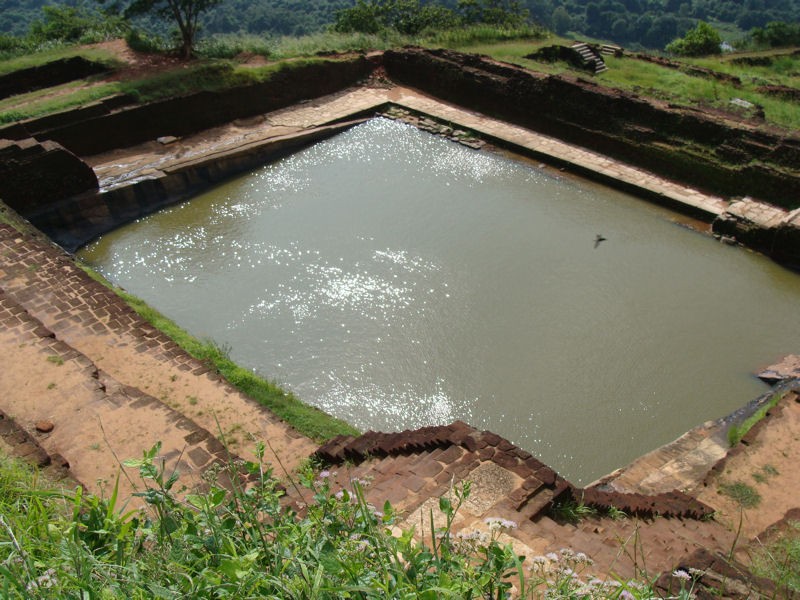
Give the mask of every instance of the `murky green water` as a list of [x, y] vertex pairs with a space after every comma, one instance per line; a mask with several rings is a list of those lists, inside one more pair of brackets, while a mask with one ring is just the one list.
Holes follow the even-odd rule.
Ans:
[[[498, 433], [533, 452], [573, 481], [586, 483], [677, 437], [696, 424], [731, 412], [767, 389], [750, 374], [756, 368], [799, 348], [800, 278], [755, 254], [723, 245], [671, 222], [669, 212], [600, 186], [560, 178], [518, 162], [468, 149], [391, 121], [377, 119], [287, 159], [230, 182], [186, 204], [165, 211], [109, 234], [80, 253], [114, 282], [139, 295], [194, 334], [230, 345], [232, 358], [289, 387], [305, 400], [364, 429], [398, 430], [460, 419]], [[594, 249], [597, 232], [608, 239]]]

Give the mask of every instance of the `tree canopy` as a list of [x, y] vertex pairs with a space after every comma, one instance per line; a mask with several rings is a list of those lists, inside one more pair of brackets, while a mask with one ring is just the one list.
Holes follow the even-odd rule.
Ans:
[[[672, 41], [684, 35], [701, 20], [720, 30], [744, 33], [754, 29], [753, 39], [758, 43], [783, 45], [794, 38], [794, 29], [800, 21], [800, 0], [517, 0], [516, 7], [527, 12], [532, 20], [559, 33], [609, 40], [628, 47], [663, 48]], [[370, 0], [230, 0], [205, 4], [199, 0], [172, 0], [179, 8], [184, 1], [192, 9], [201, 8], [194, 34], [202, 27], [202, 34], [227, 33], [242, 33], [262, 35], [304, 35], [322, 30], [335, 22], [337, 13], [344, 9], [389, 3]], [[0, 31], [25, 36], [34, 21], [42, 19], [42, 7], [47, 4], [56, 7], [79, 7], [94, 4], [93, 0], [0, 0]], [[414, 28], [426, 20], [440, 26], [443, 8], [465, 16], [471, 3], [490, 8], [512, 4], [503, 0], [398, 0], [391, 2], [404, 10], [414, 3], [422, 10], [407, 27]], [[145, 11], [147, 28], [163, 35], [176, 20], [168, 7], [166, 20], [156, 18], [155, 9], [167, 7], [167, 0], [142, 0], [133, 4], [149, 6]], [[488, 10], [481, 19], [490, 18], [492, 13]], [[117, 0], [124, 5], [131, 0]], [[769, 26], [779, 22], [789, 25]]]
[[447, 29], [459, 26], [479, 23], [502, 26], [519, 26], [527, 21], [528, 13], [517, 0], [458, 0], [457, 4], [452, 8], [436, 3], [424, 3], [419, 0], [357, 0], [355, 6], [337, 12], [334, 29], [341, 32], [357, 32], [373, 34], [386, 29], [392, 29], [407, 35], [415, 35], [426, 29]]
[[210, 9], [220, 4], [222, 0], [134, 0], [125, 11], [126, 16], [134, 16], [146, 14], [153, 14], [177, 25], [181, 40], [180, 53], [183, 58], [187, 58], [191, 56], [198, 30], [200, 17]]

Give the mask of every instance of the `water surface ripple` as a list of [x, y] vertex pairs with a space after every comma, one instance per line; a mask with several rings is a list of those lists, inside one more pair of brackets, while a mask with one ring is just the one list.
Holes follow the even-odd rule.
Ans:
[[[766, 389], [749, 374], [760, 365], [799, 349], [800, 278], [753, 253], [725, 246], [675, 224], [667, 211], [606, 188], [561, 177], [510, 159], [475, 151], [385, 119], [376, 119], [288, 158], [232, 181], [188, 202], [108, 234], [80, 254], [113, 281], [140, 296], [194, 334], [231, 346], [232, 358], [295, 391], [303, 399], [364, 429], [399, 430], [460, 419], [500, 434], [536, 454], [570, 479], [585, 483], [674, 438], [695, 425], [736, 409]], [[597, 232], [608, 239], [594, 249]]]

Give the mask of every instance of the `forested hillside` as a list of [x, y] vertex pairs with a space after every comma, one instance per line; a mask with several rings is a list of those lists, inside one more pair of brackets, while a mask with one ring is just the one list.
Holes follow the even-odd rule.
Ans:
[[[708, 21], [729, 31], [748, 31], [772, 21], [800, 22], [800, 0], [519, 0], [519, 5], [527, 10], [531, 19], [561, 34], [569, 32], [617, 42], [625, 45], [661, 49], [672, 40], [682, 35], [700, 20]], [[244, 33], [278, 35], [302, 35], [318, 31], [334, 21], [337, 11], [354, 5], [357, 0], [224, 0], [204, 17], [203, 33]], [[31, 23], [41, 16], [41, 7], [46, 4], [82, 5], [94, 11], [99, 5], [91, 0], [0, 0], [0, 31], [20, 35], [27, 33]], [[441, 4], [454, 9], [458, 0], [440, 0]], [[396, 0], [405, 4], [417, 0]], [[508, 0], [496, 0], [498, 4], [507, 4]], [[420, 0], [423, 5], [434, 0]]]

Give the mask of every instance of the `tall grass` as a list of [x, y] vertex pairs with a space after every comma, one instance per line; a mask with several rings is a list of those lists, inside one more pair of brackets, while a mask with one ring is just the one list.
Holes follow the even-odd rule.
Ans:
[[778, 536], [755, 550], [752, 557], [754, 572], [758, 575], [772, 580], [778, 587], [778, 592], [788, 598], [795, 594], [800, 594], [800, 521], [790, 521]]
[[195, 50], [198, 55], [207, 58], [232, 59], [243, 54], [259, 55], [266, 57], [273, 53], [271, 40], [264, 36], [240, 34], [220, 34], [201, 39], [196, 46]]
[[145, 509], [129, 512], [113, 487], [106, 498], [76, 492], [64, 495], [18, 483], [16, 466], [6, 475], [8, 463], [0, 457], [0, 594], [7, 599], [50, 598], [146, 599], [151, 598], [269, 598], [315, 600], [344, 598], [374, 600], [410, 598], [509, 599], [514, 585], [516, 598], [573, 598], [650, 600], [655, 593], [646, 581], [582, 579], [582, 571], [592, 563], [586, 555], [566, 549], [557, 554], [528, 559], [498, 541], [499, 535], [517, 524], [497, 517], [487, 518], [484, 531], [456, 534], [452, 527], [471, 490], [466, 482], [438, 500], [443, 525], [435, 528], [432, 523], [416, 534], [411, 528], [392, 535], [391, 528], [399, 526], [399, 515], [388, 502], [378, 509], [367, 502], [363, 488], [369, 483], [352, 479], [349, 486], [336, 494], [330, 483], [331, 473], [307, 468], [290, 484], [305, 507], [300, 515], [282, 502], [282, 487], [264, 460], [264, 444], [258, 443], [255, 462], [223, 464], [205, 474], [203, 491], [182, 489], [177, 474], [166, 471], [158, 443], [138, 458], [123, 462], [140, 473], [138, 492]]

